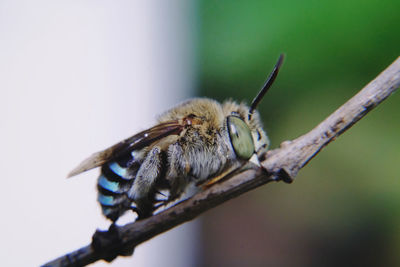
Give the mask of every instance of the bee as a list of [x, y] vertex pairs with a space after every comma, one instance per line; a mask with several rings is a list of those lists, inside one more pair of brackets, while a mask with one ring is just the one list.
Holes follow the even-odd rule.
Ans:
[[[102, 170], [97, 182], [98, 194], [98, 201], [101, 206], [103, 215], [114, 222], [128, 210], [132, 210], [137, 213], [139, 220], [151, 216], [158, 207], [157, 203], [164, 205], [177, 199], [191, 191], [196, 192], [221, 180], [231, 172], [240, 168], [254, 156], [260, 161], [264, 161], [269, 145], [269, 140], [262, 126], [259, 114], [255, 109], [275, 79], [283, 62], [283, 53], [262, 88], [253, 101], [250, 107], [229, 100], [222, 103], [206, 98], [195, 98], [182, 103], [162, 114], [158, 119], [158, 124], [104, 150], [93, 154], [69, 173], [68, 177], [74, 176], [83, 172], [98, 167]], [[168, 196], [160, 201], [157, 197], [162, 191], [168, 192]]]

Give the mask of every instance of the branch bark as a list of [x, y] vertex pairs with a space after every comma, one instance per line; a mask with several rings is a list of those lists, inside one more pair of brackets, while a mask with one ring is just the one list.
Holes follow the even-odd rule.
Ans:
[[308, 133], [292, 141], [284, 141], [279, 148], [268, 152], [266, 160], [261, 163], [266, 170], [253, 166], [242, 172], [237, 174], [222, 182], [214, 185], [189, 199], [178, 204], [149, 218], [122, 226], [114, 227], [107, 231], [96, 231], [93, 237], [94, 242], [80, 249], [60, 257], [43, 266], [84, 266], [101, 259], [110, 261], [119, 255], [130, 255], [136, 246], [147, 240], [180, 224], [193, 219], [202, 213], [228, 200], [269, 182], [282, 180], [290, 183], [296, 176], [300, 169], [306, 165], [324, 147], [348, 129], [389, 96], [400, 86], [400, 56], [384, 71], [353, 97]]

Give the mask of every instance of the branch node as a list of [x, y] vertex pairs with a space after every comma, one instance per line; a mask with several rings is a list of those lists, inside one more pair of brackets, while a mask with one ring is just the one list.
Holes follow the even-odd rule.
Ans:
[[277, 173], [277, 177], [284, 182], [289, 184], [293, 182], [294, 181], [294, 177], [291, 177], [287, 171], [283, 168], [280, 168]]
[[114, 222], [107, 231], [102, 231], [97, 229], [93, 236], [91, 245], [94, 251], [100, 255], [105, 261], [109, 262], [113, 261], [116, 257], [121, 256], [131, 256], [134, 251], [134, 246], [128, 246], [122, 241], [121, 234], [117, 225]]

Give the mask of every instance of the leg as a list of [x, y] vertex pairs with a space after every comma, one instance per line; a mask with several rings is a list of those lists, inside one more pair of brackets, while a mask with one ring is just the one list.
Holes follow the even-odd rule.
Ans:
[[207, 180], [202, 184], [201, 185], [202, 189], [204, 190], [223, 179], [227, 177], [231, 174], [235, 172], [239, 168], [236, 166], [232, 166], [220, 174], [214, 177]]
[[178, 142], [174, 144], [169, 146], [168, 151], [168, 163], [169, 161], [168, 170], [166, 175], [166, 179], [169, 185], [170, 189], [169, 201], [173, 201], [179, 197], [183, 192], [187, 184], [185, 177], [187, 176], [187, 172], [191, 170], [186, 167], [186, 163], [188, 161], [184, 158], [184, 154], [181, 146]]
[[159, 176], [161, 172], [162, 165], [161, 150], [159, 147], [154, 147], [148, 152], [144, 161], [141, 165], [136, 175], [132, 188], [128, 192], [128, 197], [136, 203], [136, 208], [140, 219], [151, 216], [153, 209], [154, 201], [155, 185], [156, 181]]

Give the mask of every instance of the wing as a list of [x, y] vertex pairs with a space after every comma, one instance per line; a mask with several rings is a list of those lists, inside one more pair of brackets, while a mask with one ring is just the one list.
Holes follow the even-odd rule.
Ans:
[[174, 121], [170, 121], [159, 124], [149, 129], [143, 131], [133, 136], [122, 141], [107, 149], [98, 152], [93, 154], [85, 160], [69, 173], [67, 177], [71, 177], [81, 173], [88, 170], [98, 167], [109, 161], [114, 159], [126, 153], [148, 146], [154, 142], [163, 138], [170, 135], [179, 135], [186, 125], [183, 121], [175, 120]]

